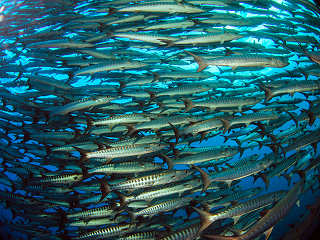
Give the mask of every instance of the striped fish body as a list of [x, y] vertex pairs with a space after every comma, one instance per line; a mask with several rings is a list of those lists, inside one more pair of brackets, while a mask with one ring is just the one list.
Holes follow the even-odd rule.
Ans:
[[187, 171], [181, 171], [167, 170], [169, 171], [164, 171], [162, 172], [149, 175], [137, 178], [130, 179], [128, 180], [111, 186], [112, 189], [119, 190], [123, 190], [138, 189], [142, 188], [155, 186], [178, 181], [183, 179], [191, 174], [193, 172]]
[[166, 3], [148, 3], [144, 4], [138, 4], [131, 6], [123, 8], [116, 10], [119, 12], [151, 12], [155, 13], [159, 12], [166, 13], [199, 13], [204, 12], [202, 9], [188, 5], [184, 4]]
[[96, 167], [88, 170], [88, 173], [102, 173], [113, 174], [117, 173], [119, 174], [136, 173], [149, 171], [158, 170], [162, 168], [162, 165], [150, 162], [122, 162], [120, 163], [116, 163], [106, 164], [102, 166]]
[[196, 135], [201, 132], [218, 129], [223, 126], [221, 120], [217, 119], [208, 119], [210, 120], [205, 120], [191, 125], [184, 128], [180, 133], [186, 135], [190, 134], [195, 135]]
[[237, 164], [232, 168], [215, 174], [210, 176], [212, 182], [213, 181], [223, 181], [229, 184], [234, 180], [240, 179], [254, 174], [259, 172], [271, 165], [274, 161], [271, 159], [263, 159], [265, 160], [247, 162], [246, 164]]
[[111, 117], [104, 119], [93, 121], [92, 124], [93, 126], [102, 125], [109, 125], [113, 126], [117, 124], [128, 123], [132, 123], [145, 122], [150, 120], [150, 117], [147, 116], [143, 114], [126, 114], [122, 115], [112, 116]]
[[191, 95], [197, 93], [205, 92], [211, 89], [211, 88], [205, 85], [197, 84], [190, 84], [186, 85], [178, 87], [163, 91], [164, 92], [156, 93], [157, 98], [158, 97], [163, 96], [168, 96], [187, 95]]
[[113, 210], [112, 206], [108, 205], [106, 206], [100, 207], [87, 210], [75, 213], [68, 214], [67, 217], [68, 219], [75, 218], [88, 219], [92, 218], [105, 217], [113, 217], [116, 212]]
[[200, 163], [212, 160], [217, 160], [223, 158], [229, 157], [234, 155], [238, 153], [238, 149], [237, 149], [227, 148], [229, 149], [224, 149], [219, 151], [215, 150], [211, 150], [202, 152], [181, 158], [179, 158], [173, 161], [174, 164], [191, 164]]
[[101, 239], [113, 237], [120, 235], [123, 235], [127, 233], [131, 232], [135, 230], [136, 226], [135, 224], [118, 224], [118, 225], [96, 230], [82, 234], [79, 235], [78, 239], [81, 240], [97, 239]]
[[135, 196], [130, 199], [131, 195], [129, 198], [128, 196], [128, 201], [135, 200], [135, 201], [142, 200], [150, 201], [154, 199], [158, 198], [175, 194], [181, 194], [184, 192], [190, 191], [202, 185], [202, 183], [200, 179], [193, 179], [182, 183], [173, 185], [168, 187], [163, 187], [143, 192]]
[[133, 144], [131, 145], [115, 147], [88, 153], [84, 156], [89, 159], [92, 158], [104, 158], [109, 159], [134, 156], [139, 156], [150, 153], [158, 151], [164, 148], [165, 146], [166, 145], [153, 144], [149, 144], [141, 145]]
[[140, 232], [128, 234], [122, 237], [119, 237], [118, 240], [156, 240], [157, 238], [157, 232], [151, 231], [147, 231], [149, 232]]
[[216, 99], [208, 101], [194, 102], [189, 102], [191, 103], [186, 102], [186, 111], [194, 107], [200, 107], [207, 108], [213, 110], [217, 108], [224, 108], [237, 107], [239, 111], [241, 111], [243, 106], [252, 105], [253, 105], [259, 102], [258, 98], [252, 97], [245, 98], [231, 97], [221, 97]]
[[172, 37], [167, 36], [152, 34], [136, 33], [132, 32], [130, 33], [117, 33], [112, 35], [115, 37], [126, 38], [134, 40], [139, 40], [144, 42], [155, 43], [160, 45], [164, 45], [165, 43], [165, 41], [174, 41], [177, 39]]
[[158, 239], [161, 240], [180, 240], [195, 239], [198, 235], [199, 230], [200, 228], [200, 224], [195, 224], [186, 228], [176, 231], [175, 232], [168, 235], [164, 237]]
[[302, 193], [304, 184], [302, 180], [301, 182], [297, 183], [287, 194], [285, 197], [284, 197], [264, 216], [247, 232], [239, 237], [239, 239], [244, 240], [246, 240], [253, 239], [272, 227], [281, 219], [285, 216], [286, 216], [289, 211], [294, 204], [295, 204], [298, 199], [299, 195]]
[[93, 47], [94, 45], [89, 43], [78, 41], [74, 41], [63, 39], [65, 40], [52, 40], [40, 42], [33, 43], [28, 45], [27, 47], [34, 48], [88, 48]]
[[82, 174], [64, 174], [66, 175], [61, 175], [55, 176], [57, 175], [52, 176], [44, 177], [38, 180], [38, 183], [43, 184], [52, 184], [56, 185], [65, 184], [71, 184], [77, 182], [81, 180], [83, 176]]
[[279, 87], [274, 89], [264, 88], [265, 93], [267, 101], [276, 96], [283, 94], [288, 94], [292, 95], [297, 92], [303, 92], [316, 91], [320, 90], [320, 83], [319, 83], [316, 81], [298, 81], [295, 83], [290, 83], [286, 85], [282, 86]]
[[52, 111], [52, 115], [64, 115], [74, 111], [82, 110], [87, 108], [91, 108], [102, 104], [105, 104], [113, 100], [114, 100], [114, 98], [110, 96], [105, 96], [107, 97], [103, 97], [95, 99], [83, 99], [79, 101], [70, 103], [60, 107], [59, 108], [58, 106], [56, 111]]
[[75, 72], [75, 76], [79, 75], [88, 74], [92, 74], [94, 73], [107, 71], [118, 70], [132, 69], [139, 68], [146, 66], [147, 64], [141, 62], [135, 61], [118, 61], [116, 62], [109, 62], [105, 63], [97, 64], [83, 68]]
[[259, 113], [254, 113], [248, 114], [238, 117], [234, 118], [230, 121], [230, 125], [226, 126], [227, 130], [228, 129], [233, 125], [240, 124], [244, 124], [248, 125], [253, 122], [262, 121], [266, 121], [275, 120], [279, 118], [279, 114], [273, 112], [269, 112], [261, 113], [257, 112]]
[[194, 44], [213, 43], [217, 43], [217, 42], [222, 44], [227, 41], [230, 41], [242, 38], [242, 36], [238, 34], [228, 33], [223, 33], [221, 34], [212, 34], [204, 35], [193, 37], [191, 37], [173, 42], [174, 45], [180, 45], [191, 44], [196, 45]]
[[193, 199], [191, 198], [178, 198], [176, 199], [171, 199], [160, 203], [149, 207], [144, 209], [137, 212], [132, 213], [134, 217], [139, 216], [152, 216], [159, 213], [173, 210], [177, 208], [179, 208], [188, 204]]
[[302, 137], [300, 137], [291, 144], [284, 148], [284, 152], [288, 152], [292, 150], [296, 150], [297, 151], [304, 147], [308, 146], [309, 145], [313, 145], [313, 146], [316, 152], [316, 148], [315, 143], [319, 142], [320, 140], [320, 133], [319, 129], [308, 134], [306, 134]]
[[201, 227], [200, 232], [207, 228], [210, 224], [218, 220], [228, 218], [233, 218], [236, 223], [240, 216], [267, 206], [275, 203], [285, 196], [286, 195], [286, 191], [277, 191], [279, 192], [274, 192], [266, 194], [263, 195], [254, 199], [249, 200], [245, 202], [240, 203], [233, 206], [222, 209], [222, 210], [212, 214], [195, 208], [196, 211], [200, 214], [201, 220]]

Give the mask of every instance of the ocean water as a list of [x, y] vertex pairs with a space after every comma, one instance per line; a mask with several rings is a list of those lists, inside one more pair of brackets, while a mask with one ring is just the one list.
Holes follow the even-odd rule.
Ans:
[[[292, 205], [284, 216], [276, 221], [270, 239], [315, 239], [319, 212], [319, 119], [320, 107], [319, 96], [320, 82], [319, 21], [320, 7], [313, 1], [281, 0], [193, 1], [132, 1], [128, 0], [108, 1], [0, 1], [1, 64], [0, 71], [1, 98], [0, 127], [1, 131], [0, 202], [1, 239], [167, 239], [210, 239], [209, 235], [231, 236], [230, 227], [243, 226], [243, 234], [253, 228], [266, 214], [274, 209], [300, 181], [304, 181], [303, 188], [287, 201]], [[185, 231], [188, 227], [203, 223], [195, 208], [215, 213], [223, 207], [235, 206], [256, 197], [282, 190], [286, 191], [283, 197], [265, 206], [258, 207], [248, 215], [253, 225], [245, 225], [246, 211], [237, 226], [229, 217], [215, 222], [201, 232], [190, 233]], [[201, 184], [180, 194], [170, 194], [144, 202], [144, 207], [130, 207], [128, 202], [120, 206], [121, 195], [134, 196], [146, 191], [180, 185], [196, 178]], [[116, 184], [140, 177], [166, 172], [172, 161], [174, 170], [193, 174], [179, 179], [146, 186], [122, 189]], [[77, 219], [69, 216], [73, 213], [115, 204], [113, 215], [105, 219], [107, 223], [78, 227], [72, 226]], [[130, 214], [166, 201], [185, 198], [185, 202], [172, 208], [160, 210], [153, 214], [147, 213], [132, 219]], [[121, 172], [103, 174], [92, 169], [109, 164], [126, 162], [138, 164]], [[108, 236], [99, 234], [96, 230], [121, 226], [135, 221], [136, 226]], [[136, 113], [140, 118], [113, 123], [98, 123], [96, 121]], [[256, 194], [231, 199], [219, 205], [219, 201], [254, 188], [259, 188]], [[118, 150], [113, 156], [103, 157], [89, 155], [103, 149]], [[151, 238], [133, 238], [130, 234], [150, 232], [156, 235]], [[146, 163], [156, 163], [162, 169], [144, 170]], [[217, 174], [227, 173], [237, 169], [224, 180], [218, 180]], [[202, 185], [207, 174], [211, 181], [209, 190]], [[102, 193], [107, 190], [104, 181], [112, 190], [99, 202]], [[213, 198], [221, 191], [227, 191], [218, 201]], [[266, 167], [252, 167], [257, 162], [266, 162]], [[84, 225], [100, 217], [86, 217]], [[262, 233], [250, 239], [265, 239]], [[214, 154], [234, 151], [221, 157]], [[201, 175], [193, 164], [206, 173]], [[204, 128], [211, 121], [215, 121], [213, 126]], [[173, 236], [181, 230], [183, 237]], [[178, 163], [189, 156], [189, 162]], [[123, 219], [117, 222], [113, 216], [119, 216]], [[187, 132], [197, 126], [192, 135]], [[67, 178], [67, 173], [78, 178]], [[254, 103], [241, 101], [254, 99]], [[122, 142], [122, 149], [115, 147]]]

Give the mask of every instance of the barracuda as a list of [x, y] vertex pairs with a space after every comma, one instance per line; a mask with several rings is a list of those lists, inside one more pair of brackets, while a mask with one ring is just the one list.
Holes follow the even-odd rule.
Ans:
[[81, 149], [74, 147], [77, 151], [79, 151], [82, 156], [82, 160], [87, 160], [93, 158], [104, 158], [107, 160], [111, 160], [114, 158], [120, 158], [132, 156], [136, 156], [139, 157], [146, 154], [156, 152], [166, 147], [166, 145], [156, 144], [131, 144], [133, 145], [122, 146], [109, 148], [92, 152], [85, 152]]
[[244, 234], [239, 236], [231, 237], [227, 237], [215, 235], [203, 235], [209, 239], [224, 240], [246, 240], [253, 239], [261, 234], [265, 232], [267, 239], [270, 235], [272, 231], [274, 225], [281, 219], [286, 216], [291, 208], [297, 201], [300, 194], [302, 193], [304, 185], [304, 181], [302, 180], [296, 184], [272, 209], [268, 211], [266, 215], [264, 216], [256, 223]]
[[98, 120], [93, 121], [89, 122], [89, 125], [95, 126], [102, 125], [109, 125], [112, 129], [115, 125], [120, 124], [137, 123], [150, 121], [152, 116], [151, 116], [144, 114], [124, 114], [122, 115], [118, 115], [109, 117], [109, 118]]
[[108, 103], [116, 98], [109, 96], [104, 96], [106, 97], [102, 97], [93, 99], [88, 98], [82, 99], [78, 101], [69, 103], [63, 106], [53, 107], [46, 110], [51, 111], [51, 114], [52, 116], [57, 115], [65, 115], [71, 112], [91, 108], [104, 104]]
[[259, 161], [255, 160], [244, 163], [244, 161], [240, 161], [231, 168], [221, 172], [216, 173], [205, 179], [205, 189], [212, 182], [226, 182], [229, 187], [233, 181], [239, 179], [255, 174], [265, 169], [270, 166], [273, 162], [273, 158], [266, 158], [268, 159], [259, 160]]
[[95, 218], [104, 217], [110, 217], [108, 218], [114, 217], [117, 212], [113, 209], [117, 206], [108, 205], [106, 206], [100, 207], [87, 210], [79, 212], [67, 214], [67, 218], [70, 219], [76, 218], [85, 219]]
[[213, 66], [231, 66], [233, 71], [234, 70], [235, 70], [239, 67], [272, 67], [281, 68], [286, 66], [289, 64], [287, 60], [279, 57], [257, 55], [251, 54], [253, 55], [232, 56], [218, 57], [214, 59], [205, 59], [187, 51], [184, 51], [191, 55], [198, 64], [198, 68], [197, 72], [199, 72], [206, 68], [206, 67], [210, 65]]
[[221, 210], [216, 213], [212, 213], [206, 212], [197, 208], [193, 208], [200, 214], [201, 220], [201, 227], [198, 232], [201, 232], [214, 222], [220, 219], [229, 218], [233, 218], [235, 225], [241, 216], [250, 212], [260, 209], [277, 202], [286, 195], [287, 191], [277, 191], [279, 192], [274, 192], [262, 195], [262, 196], [252, 199], [242, 203], [239, 203], [233, 206], [225, 208]]
[[160, 203], [141, 210], [137, 212], [130, 212], [131, 217], [133, 220], [137, 218], [135, 217], [142, 216], [152, 216], [157, 214], [161, 212], [164, 212], [171, 211], [178, 208], [182, 207], [189, 204], [192, 199], [193, 198], [188, 197], [184, 197], [184, 198], [171, 199]]
[[157, 173], [151, 174], [144, 176], [136, 178], [132, 178], [130, 179], [116, 184], [110, 185], [105, 182], [103, 183], [102, 188], [103, 192], [106, 194], [114, 190], [131, 190], [144, 188], [176, 182], [185, 178], [193, 173], [192, 171], [183, 170], [177, 171], [179, 170], [167, 170]]
[[292, 95], [297, 92], [310, 92], [319, 91], [320, 89], [320, 83], [316, 81], [299, 81], [291, 83], [275, 88], [271, 88], [271, 89], [261, 84], [260, 86], [265, 92], [265, 100], [268, 101], [274, 97], [283, 94], [288, 94]]
[[239, 149], [225, 148], [227, 149], [211, 150], [202, 152], [188, 156], [176, 159], [171, 162], [175, 165], [178, 164], [192, 164], [201, 163], [213, 160], [220, 160], [218, 159], [229, 157], [234, 155], [238, 153], [239, 151]]
[[88, 174], [95, 173], [116, 174], [140, 173], [143, 172], [158, 170], [162, 169], [162, 165], [160, 164], [149, 162], [124, 162], [120, 163], [116, 163], [106, 164], [102, 166], [93, 168], [88, 170]]
[[139, 4], [127, 7], [121, 8], [116, 10], [112, 8], [112, 11], [117, 12], [148, 12], [155, 13], [159, 12], [166, 13], [200, 13], [205, 11], [201, 9], [190, 5], [185, 4], [167, 3], [147, 3], [145, 4]]
[[141, 62], [135, 61], [117, 61], [113, 62], [109, 62], [98, 64], [97, 64], [83, 68], [79, 70], [74, 73], [75, 76], [79, 75], [88, 74], [92, 74], [100, 72], [116, 70], [123, 70], [130, 69], [141, 68], [147, 66], [147, 64]]
[[244, 124], [247, 126], [252, 123], [254, 122], [261, 121], [266, 121], [275, 120], [279, 118], [279, 114], [274, 112], [267, 112], [265, 113], [254, 113], [243, 115], [242, 116], [233, 118], [230, 120], [225, 119], [221, 118], [220, 119], [223, 123], [224, 129], [224, 133], [228, 131], [233, 125], [240, 124]]
[[127, 233], [133, 232], [136, 228], [136, 224], [120, 224], [118, 225], [109, 227], [85, 233], [79, 235], [77, 239], [81, 240], [98, 239], [108, 238], [120, 235], [123, 235]]
[[172, 185], [164, 187], [164, 186], [157, 187], [156, 189], [151, 190], [142, 192], [136, 195], [125, 196], [125, 195], [117, 193], [121, 196], [120, 197], [122, 202], [122, 204], [134, 201], [140, 201], [140, 200], [149, 202], [155, 199], [176, 194], [180, 195], [180, 196], [185, 192], [191, 191], [198, 188], [198, 187], [202, 185], [202, 183], [201, 179], [196, 178], [191, 180], [185, 181], [181, 183], [175, 183]]
[[220, 34], [210, 34], [198, 36], [190, 37], [185, 38], [187, 39], [183, 39], [175, 41], [171, 41], [170, 40], [169, 45], [186, 45], [190, 44], [194, 45], [199, 44], [214, 43], [218, 43], [222, 44], [225, 42], [239, 39], [243, 37], [245, 37], [241, 35], [232, 33], [224, 33]]
[[79, 41], [67, 40], [48, 40], [50, 41], [39, 42], [33, 43], [28, 45], [28, 47], [33, 48], [84, 48], [91, 47], [95, 46], [93, 44]]
[[192, 101], [188, 99], [184, 99], [185, 107], [185, 112], [187, 112], [191, 110], [191, 109], [195, 107], [206, 108], [211, 110], [215, 110], [216, 108], [237, 107], [239, 111], [241, 111], [243, 106], [254, 105], [260, 101], [258, 98], [254, 97], [241, 98], [237, 97], [219, 97], [219, 98], [211, 100], [205, 101]]
[[177, 39], [172, 37], [161, 35], [149, 34], [141, 33], [137, 33], [131, 32], [133, 33], [120, 33], [112, 34], [113, 37], [126, 38], [134, 40], [137, 40], [145, 42], [154, 43], [161, 45], [165, 45], [165, 42], [168, 41], [174, 41]]

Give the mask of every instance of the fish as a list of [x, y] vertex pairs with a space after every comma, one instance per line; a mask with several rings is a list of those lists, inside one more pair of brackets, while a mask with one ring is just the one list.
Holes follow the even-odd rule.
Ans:
[[272, 231], [274, 225], [287, 214], [289, 210], [296, 202], [303, 189], [304, 183], [303, 179], [300, 182], [296, 183], [294, 187], [287, 193], [285, 197], [278, 201], [274, 207], [268, 211], [268, 213], [264, 216], [256, 223], [244, 234], [237, 237], [229, 237], [209, 235], [204, 236], [210, 239], [223, 239], [227, 240], [228, 239], [232, 240], [243, 239], [252, 239], [257, 236], [264, 232], [266, 232], [267, 239], [269, 237]]
[[282, 68], [290, 64], [288, 62], [286, 59], [282, 59], [278, 57], [273, 57], [256, 55], [252, 54], [251, 55], [235, 56], [231, 56], [219, 57], [212, 59], [204, 59], [190, 52], [186, 51], [186, 53], [190, 54], [198, 64], [198, 67], [197, 72], [200, 72], [210, 65], [213, 66], [231, 66], [233, 71], [234, 70], [235, 70], [239, 67], [271, 67]]

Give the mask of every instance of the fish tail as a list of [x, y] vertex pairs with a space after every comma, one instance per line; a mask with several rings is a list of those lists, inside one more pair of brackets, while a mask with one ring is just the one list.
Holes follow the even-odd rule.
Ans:
[[168, 123], [172, 128], [175, 134], [176, 144], [178, 143], [179, 139], [179, 131], [174, 125], [169, 122]]
[[138, 131], [133, 125], [129, 124], [124, 124], [127, 128], [127, 133], [130, 137], [131, 136], [135, 134], [139, 132]]
[[173, 163], [172, 159], [170, 158], [166, 155], [162, 153], [160, 153], [160, 155], [165, 162], [167, 163], [168, 169], [172, 169], [174, 164]]
[[265, 101], [269, 101], [273, 96], [272, 91], [270, 88], [268, 88], [265, 86], [261, 84], [259, 86], [265, 93]]
[[302, 112], [306, 113], [308, 116], [309, 120], [309, 124], [310, 126], [313, 125], [314, 121], [315, 121], [316, 117], [315, 117], [313, 112], [309, 110], [302, 109]]
[[206, 235], [208, 234], [204, 235], [203, 236], [209, 239], [220, 240], [240, 240], [240, 237], [238, 236], [228, 236], [212, 235]]
[[164, 47], [170, 47], [174, 45], [174, 41], [166, 39], [161, 39], [159, 40], [167, 45]]
[[151, 72], [153, 76], [153, 81], [151, 82], [157, 82], [159, 80], [160, 76], [157, 72]]
[[230, 121], [222, 118], [219, 118], [220, 122], [221, 120], [224, 128], [223, 134], [224, 133], [225, 133], [229, 130], [231, 126]]
[[108, 16], [115, 14], [117, 11], [117, 10], [118, 9], [110, 7], [109, 10], [107, 17]]
[[215, 221], [213, 220], [211, 220], [212, 216], [214, 216], [214, 214], [209, 213], [209, 212], [201, 210], [201, 209], [194, 207], [192, 207], [200, 216], [201, 225], [198, 232], [199, 234], [203, 231]]
[[72, 146], [74, 149], [80, 153], [80, 161], [83, 161], [81, 162], [88, 160], [87, 155], [87, 153], [82, 149], [75, 146]]
[[135, 222], [135, 221], [137, 217], [136, 213], [131, 211], [127, 211], [129, 216], [131, 220], [131, 222]]
[[103, 200], [111, 191], [110, 185], [105, 181], [102, 181], [101, 184], [100, 189], [102, 194], [100, 200], [99, 198], [99, 202], [102, 202]]
[[192, 168], [195, 169], [200, 172], [203, 184], [203, 188], [202, 192], [205, 192], [211, 183], [210, 179], [208, 175], [205, 171], [198, 167], [194, 165], [192, 165]]
[[205, 69], [208, 65], [203, 58], [192, 53], [188, 51], [184, 51], [188, 54], [191, 55], [198, 64], [198, 67], [197, 72], [200, 72]]
[[185, 111], [183, 112], [187, 112], [190, 111], [193, 107], [194, 109], [194, 106], [191, 100], [187, 99], [182, 99], [185, 105]]
[[128, 197], [122, 193], [116, 190], [114, 190], [114, 193], [119, 197], [120, 201], [120, 207], [121, 207], [125, 206], [128, 201]]

